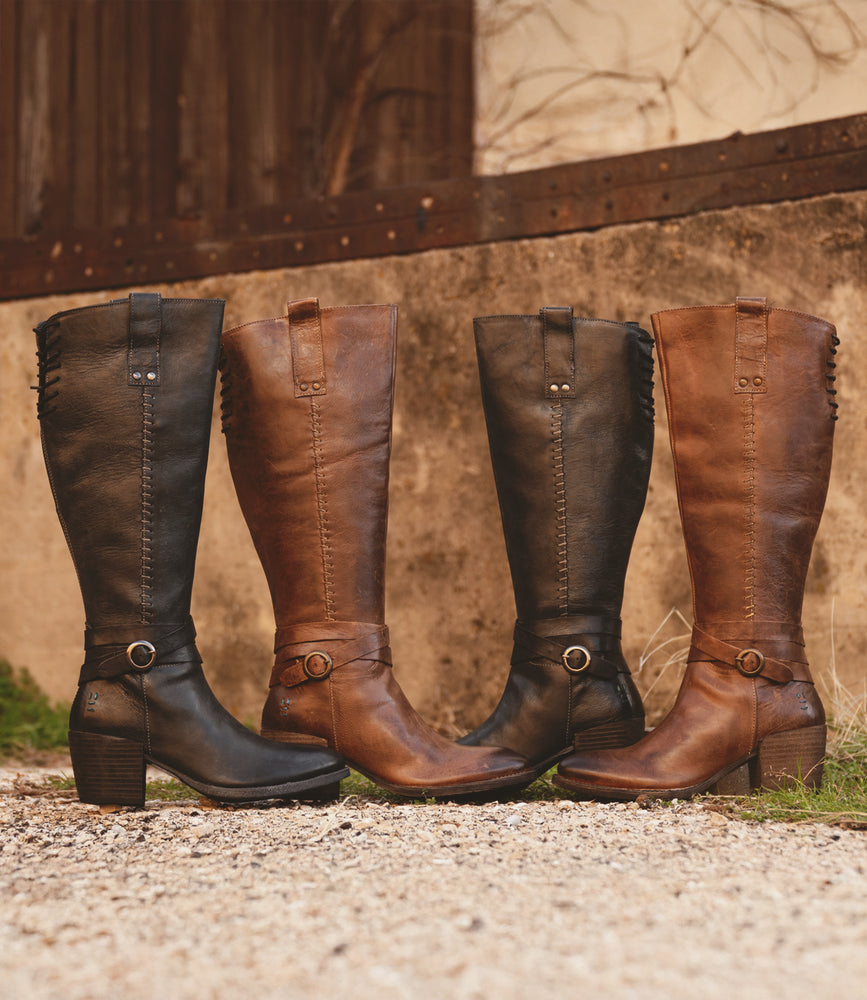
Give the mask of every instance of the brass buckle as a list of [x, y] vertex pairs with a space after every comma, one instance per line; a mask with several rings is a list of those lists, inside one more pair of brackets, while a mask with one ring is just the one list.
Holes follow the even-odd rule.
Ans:
[[[304, 656], [302, 667], [305, 675], [312, 680], [322, 680], [328, 677], [332, 671], [333, 667], [333, 661], [331, 657], [327, 652], [319, 651], [312, 651]], [[323, 660], [325, 665], [323, 670], [319, 672], [315, 672], [311, 669], [310, 662], [313, 657], [318, 657]]]
[[[735, 663], [738, 670], [741, 674], [747, 677], [756, 676], [762, 673], [765, 662], [764, 654], [759, 650], [752, 648], [747, 648], [740, 651], [735, 658]], [[744, 664], [745, 658], [752, 653], [757, 659], [757, 665], [754, 670], [747, 668]]]
[[[138, 640], [128, 645], [126, 652], [127, 659], [131, 666], [136, 670], [143, 672], [149, 670], [156, 660], [156, 650], [154, 645], [145, 640]], [[138, 662], [133, 658], [134, 651], [141, 648], [148, 654], [147, 662], [143, 663]]]
[[[585, 671], [589, 668], [591, 661], [591, 653], [586, 647], [579, 645], [569, 647], [562, 652], [561, 657], [565, 669], [569, 672], [575, 674], [579, 674]], [[577, 665], [573, 664], [570, 659], [573, 654], [581, 654], [584, 661]]]

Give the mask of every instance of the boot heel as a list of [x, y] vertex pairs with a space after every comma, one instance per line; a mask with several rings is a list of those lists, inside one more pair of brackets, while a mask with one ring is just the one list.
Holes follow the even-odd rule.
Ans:
[[588, 729], [574, 735], [573, 743], [576, 750], [582, 751], [619, 748], [629, 746], [637, 742], [644, 734], [644, 723], [642, 719], [619, 721]]
[[125, 805], [142, 807], [145, 800], [145, 781], [146, 765], [143, 746], [135, 741], [104, 735], [71, 731], [68, 735], [71, 760], [80, 802], [101, 805]]
[[755, 788], [751, 774], [751, 767], [755, 761], [751, 760], [741, 765], [719, 779], [708, 790], [710, 794], [725, 796], [747, 796]]
[[773, 734], [767, 737], [760, 743], [755, 767], [754, 787], [771, 790], [791, 788], [801, 786], [811, 790], [819, 789], [822, 780], [826, 741], [826, 727], [822, 725]]

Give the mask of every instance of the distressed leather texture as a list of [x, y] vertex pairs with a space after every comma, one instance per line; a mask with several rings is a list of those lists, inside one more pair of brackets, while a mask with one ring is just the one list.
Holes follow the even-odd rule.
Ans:
[[[571, 751], [583, 738], [598, 746], [634, 742], [643, 733], [644, 711], [621, 650], [621, 609], [625, 576], [636, 528], [645, 502], [653, 446], [652, 341], [636, 324], [574, 317], [570, 308], [548, 306], [538, 314], [477, 317], [474, 324], [483, 404], [517, 614], [516, 642], [505, 690], [492, 715], [460, 743], [506, 745], [530, 758], [540, 771]], [[557, 649], [545, 651], [544, 640], [553, 638], [561, 648], [584, 647], [593, 657], [587, 672], [569, 673]]]
[[[653, 320], [668, 414], [677, 490], [693, 592], [695, 628], [688, 664], [675, 706], [661, 725], [633, 748], [596, 754], [576, 754], [561, 763], [559, 783], [574, 790], [625, 797], [641, 791], [690, 794], [706, 789], [719, 777], [754, 756], [768, 737], [819, 730], [826, 719], [810, 675], [800, 622], [807, 568], [828, 489], [836, 414], [834, 356], [837, 342], [834, 327], [820, 318], [768, 306], [763, 299], [739, 299], [735, 305], [675, 309], [654, 314]], [[743, 676], [734, 657], [738, 650], [754, 649], [768, 658], [768, 668], [754, 676]], [[758, 666], [758, 657], [750, 653], [747, 668]]]
[[[397, 311], [391, 304], [320, 308], [315, 298], [290, 303], [284, 317], [250, 323], [223, 335], [223, 422], [231, 470], [238, 498], [268, 580], [277, 629], [275, 670], [262, 718], [262, 732], [271, 738], [334, 747], [355, 767], [385, 787], [403, 794], [461, 794], [525, 783], [533, 778], [521, 756], [502, 750], [458, 747], [432, 731], [412, 708], [393, 675], [384, 622], [384, 577]], [[304, 378], [296, 372], [300, 356]], [[313, 359], [321, 349], [321, 366]]]
[[[39, 411], [44, 455], [57, 510], [77, 572], [86, 616], [86, 656], [69, 723], [72, 732], [123, 738], [142, 745], [147, 758], [194, 785], [249, 790], [251, 797], [266, 797], [277, 785], [339, 772], [343, 763], [335, 753], [318, 750], [296, 752], [251, 733], [220, 706], [204, 679], [189, 609], [202, 507], [223, 306], [223, 300], [169, 299], [143, 292], [124, 299], [56, 314], [36, 328], [41, 362]], [[127, 645], [142, 640], [153, 641], [158, 650], [149, 669], [135, 669], [126, 657]]]

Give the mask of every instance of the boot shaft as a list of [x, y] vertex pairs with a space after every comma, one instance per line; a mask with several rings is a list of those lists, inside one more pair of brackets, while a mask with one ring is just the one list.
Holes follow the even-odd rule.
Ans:
[[828, 489], [836, 408], [834, 381], [835, 327], [819, 318], [784, 309], [768, 308], [764, 299], [738, 299], [735, 305], [667, 310], [653, 316], [668, 416], [679, 503], [693, 587], [695, 623], [776, 622], [799, 625], [808, 563]]
[[40, 363], [38, 408], [45, 461], [57, 510], [78, 575], [88, 626], [99, 627], [133, 623], [181, 622], [188, 615], [201, 513], [223, 305], [222, 300], [163, 299], [157, 294], [132, 294], [129, 298], [60, 313], [40, 324], [36, 331]]
[[571, 309], [542, 309], [538, 315], [477, 317], [474, 323], [483, 401], [491, 455], [519, 619], [527, 621], [586, 613], [619, 617], [629, 555], [646, 496], [653, 442], [652, 340], [635, 324], [573, 317]]
[[289, 303], [287, 316], [251, 323], [225, 333], [223, 341], [223, 423], [232, 475], [239, 501], [268, 580], [278, 625], [324, 621], [384, 622], [385, 551], [394, 381], [397, 308], [390, 305], [344, 306], [320, 310], [317, 299]]

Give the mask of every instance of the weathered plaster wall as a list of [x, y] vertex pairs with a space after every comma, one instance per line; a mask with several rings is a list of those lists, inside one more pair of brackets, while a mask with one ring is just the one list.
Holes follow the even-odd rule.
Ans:
[[[471, 317], [492, 312], [535, 312], [542, 304], [572, 304], [578, 314], [639, 321], [649, 329], [649, 313], [670, 306], [732, 302], [737, 294], [766, 294], [774, 303], [824, 316], [839, 325], [840, 410], [832, 485], [809, 576], [805, 607], [808, 648], [815, 671], [827, 683], [833, 662], [838, 678], [855, 691], [862, 690], [867, 662], [867, 456], [865, 452], [867, 343], [862, 321], [867, 312], [867, 191], [556, 237], [290, 270], [222, 276], [157, 288], [164, 294], [226, 297], [226, 327], [280, 313], [287, 299], [318, 294], [323, 304], [394, 301], [400, 304], [399, 356], [392, 478], [387, 600], [398, 677], [424, 714], [449, 733], [478, 722], [498, 696], [508, 665], [513, 606], [478, 390]], [[82, 625], [78, 588], [45, 476], [30, 384], [35, 381], [33, 325], [57, 310], [104, 300], [112, 294], [65, 296], [0, 304], [0, 522], [4, 534], [0, 561], [0, 655], [29, 669], [54, 697], [71, 699], [79, 666]], [[270, 669], [272, 621], [267, 589], [233, 493], [222, 437], [215, 420], [193, 608], [208, 676], [225, 704], [247, 721], [258, 717]], [[639, 529], [627, 583], [624, 639], [632, 664], [673, 609], [691, 621], [690, 592], [673, 484], [665, 414], [657, 379], [657, 443], [646, 512]], [[677, 666], [653, 684], [673, 643], [646, 664], [638, 679], [656, 716], [673, 693]], [[650, 645], [688, 630], [671, 618]]]

